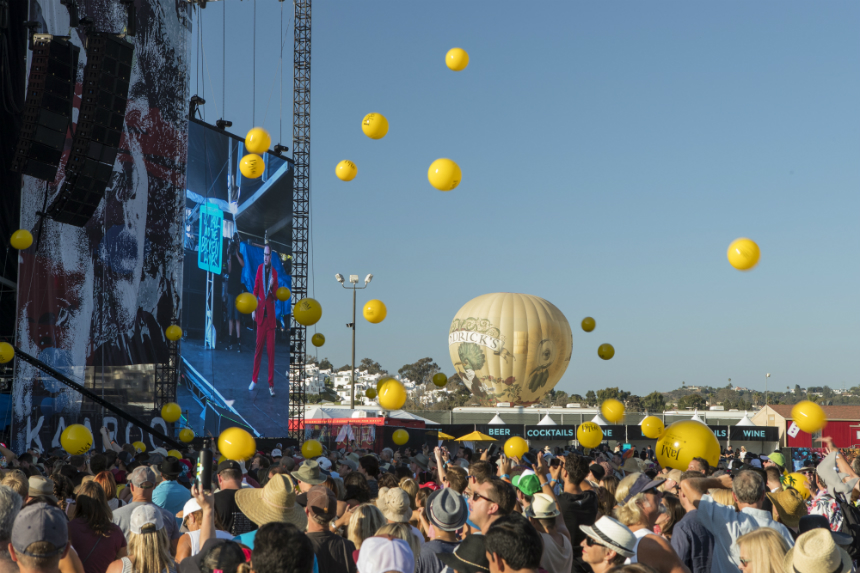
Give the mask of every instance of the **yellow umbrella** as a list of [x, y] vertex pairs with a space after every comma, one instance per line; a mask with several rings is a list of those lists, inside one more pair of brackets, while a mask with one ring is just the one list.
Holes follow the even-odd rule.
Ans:
[[454, 437], [446, 433], [439, 431], [437, 434], [439, 440], [454, 440]]
[[496, 439], [490, 436], [485, 434], [478, 431], [474, 431], [474, 432], [456, 439], [456, 441], [497, 441]]

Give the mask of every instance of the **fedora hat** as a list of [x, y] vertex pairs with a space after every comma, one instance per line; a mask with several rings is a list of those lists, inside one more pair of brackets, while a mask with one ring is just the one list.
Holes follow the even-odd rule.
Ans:
[[839, 547], [828, 530], [816, 528], [801, 535], [797, 538], [794, 547], [789, 550], [784, 559], [784, 571], [799, 573], [849, 573], [852, 569], [852, 561], [847, 552]]
[[318, 462], [313, 460], [308, 460], [297, 470], [290, 473], [290, 475], [297, 480], [312, 485], [317, 485], [325, 482], [326, 476], [322, 475], [320, 466]]
[[792, 488], [789, 489], [765, 493], [777, 510], [781, 522], [788, 527], [794, 529], [798, 527], [801, 518], [808, 513], [806, 505], [800, 493]]
[[438, 529], [449, 532], [457, 531], [467, 522], [469, 511], [468, 506], [463, 496], [455, 492], [450, 487], [432, 492], [425, 505], [428, 518], [431, 524]]
[[623, 471], [630, 473], [640, 472], [641, 468], [637, 459], [632, 457], [626, 459], [621, 467]]
[[635, 554], [635, 550], [637, 543], [637, 538], [631, 530], [616, 520], [607, 516], [598, 519], [593, 526], [589, 526], [581, 525], [580, 528], [586, 535], [598, 543], [626, 557], [631, 557]]
[[29, 494], [31, 497], [42, 496], [47, 497], [55, 502], [59, 502], [54, 494], [54, 484], [53, 480], [40, 476], [31, 476], [28, 478]]
[[560, 513], [554, 499], [546, 494], [542, 493], [535, 493], [532, 504], [526, 509], [525, 513], [526, 517], [542, 519], [556, 518]]
[[422, 470], [426, 471], [429, 469], [429, 465], [430, 461], [428, 457], [421, 453], [417, 453], [414, 457], [410, 457], [409, 460], [412, 463], [414, 463], [419, 466]]
[[301, 507], [296, 502], [295, 485], [290, 477], [282, 474], [275, 474], [266, 484], [264, 488], [243, 488], [235, 492], [235, 500], [239, 510], [258, 526], [273, 522], [293, 523], [302, 531], [307, 527], [307, 516]]

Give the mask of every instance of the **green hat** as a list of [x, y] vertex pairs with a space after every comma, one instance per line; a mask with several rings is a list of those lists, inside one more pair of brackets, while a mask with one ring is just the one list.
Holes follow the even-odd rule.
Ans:
[[541, 491], [542, 489], [539, 478], [533, 474], [523, 476], [522, 475], [515, 485], [515, 486], [526, 495], [531, 496]]
[[772, 452], [768, 457], [771, 461], [780, 466], [785, 468], [786, 462], [784, 455], [780, 452]]
[[520, 475], [517, 475], [512, 478], [511, 482], [514, 487], [517, 487], [519, 481], [521, 477]]

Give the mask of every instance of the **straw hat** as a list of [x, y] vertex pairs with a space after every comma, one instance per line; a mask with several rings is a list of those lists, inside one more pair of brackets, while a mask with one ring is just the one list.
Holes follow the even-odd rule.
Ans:
[[847, 552], [836, 545], [829, 531], [824, 529], [814, 529], [797, 537], [795, 545], [786, 555], [784, 559], [784, 565], [785, 571], [793, 571], [797, 573], [849, 573], [852, 569], [852, 561]]
[[799, 526], [800, 518], [808, 514], [807, 507], [800, 493], [792, 488], [775, 492], [769, 492], [766, 494], [776, 508], [781, 521], [785, 525], [790, 528], [795, 529]]
[[239, 510], [258, 526], [273, 522], [282, 522], [295, 524], [301, 531], [307, 527], [307, 517], [304, 511], [296, 502], [295, 485], [291, 478], [283, 474], [275, 474], [266, 484], [264, 488], [242, 488], [235, 493], [235, 500]]

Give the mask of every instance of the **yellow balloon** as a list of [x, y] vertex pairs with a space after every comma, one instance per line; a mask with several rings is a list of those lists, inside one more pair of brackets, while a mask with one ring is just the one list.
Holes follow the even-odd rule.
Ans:
[[11, 246], [18, 250], [28, 249], [33, 243], [33, 237], [31, 233], [24, 229], [19, 229], [12, 234], [10, 241]]
[[323, 454], [323, 447], [321, 443], [316, 440], [312, 439], [310, 440], [306, 440], [302, 445], [301, 452], [302, 450], [302, 456], [307, 459], [317, 458]]
[[194, 438], [194, 431], [189, 428], [184, 428], [180, 431], [179, 436], [180, 440], [185, 443], [190, 443]]
[[453, 48], [448, 51], [445, 58], [447, 67], [452, 70], [458, 72], [463, 70], [469, 65], [469, 56], [467, 52], [460, 48]]
[[388, 133], [389, 127], [388, 121], [382, 114], [376, 113], [368, 113], [362, 121], [362, 130], [367, 137], [376, 140], [383, 138]]
[[10, 344], [6, 342], [0, 342], [0, 363], [7, 363], [11, 361], [14, 357], [14, 347]]
[[392, 379], [385, 383], [378, 394], [378, 403], [384, 410], [393, 411], [401, 409], [405, 402], [407, 397], [405, 388], [400, 382]]
[[170, 325], [165, 332], [166, 337], [171, 341], [178, 341], [182, 337], [183, 333], [182, 329], [177, 325]]
[[366, 320], [371, 323], [377, 324], [381, 322], [386, 318], [387, 312], [385, 304], [381, 301], [375, 299], [367, 302], [364, 306], [363, 311], [363, 315]]
[[93, 437], [91, 431], [85, 426], [81, 424], [72, 424], [63, 431], [60, 438], [62, 448], [71, 455], [82, 455], [89, 451], [93, 443]]
[[218, 450], [230, 460], [241, 461], [251, 458], [256, 452], [256, 442], [249, 432], [239, 427], [231, 427], [221, 432], [218, 439]]
[[583, 331], [587, 332], [591, 332], [595, 329], [596, 325], [595, 319], [591, 317], [587, 317], [582, 320], [581, 325]]
[[377, 390], [373, 388], [370, 388], [365, 391], [365, 396], [370, 399], [374, 399], [377, 395]]
[[808, 400], [797, 403], [792, 409], [792, 419], [797, 426], [803, 431], [811, 434], [817, 432], [823, 428], [827, 423], [826, 415], [821, 407], [813, 402]]
[[247, 293], [242, 293], [237, 296], [235, 301], [235, 305], [238, 311], [243, 314], [249, 314], [257, 309], [257, 298], [251, 293]]
[[605, 360], [609, 360], [614, 357], [615, 352], [614, 348], [611, 344], [606, 343], [599, 345], [598, 351], [598, 355], [601, 359]]
[[440, 372], [433, 375], [432, 382], [438, 387], [441, 388], [447, 385], [448, 381], [448, 376]]
[[260, 127], [254, 127], [247, 133], [245, 141], [245, 146], [248, 152], [255, 154], [262, 154], [267, 152], [271, 145], [271, 138], [268, 132], [264, 129]]
[[640, 427], [643, 435], [647, 438], [652, 439], [656, 439], [660, 437], [665, 428], [663, 421], [659, 418], [655, 416], [647, 416], [642, 422]]
[[656, 445], [657, 460], [661, 466], [685, 471], [693, 458], [700, 457], [704, 459], [713, 467], [717, 466], [720, 456], [720, 445], [713, 431], [704, 424], [693, 420], [686, 420], [672, 423], [659, 438]]
[[450, 191], [458, 186], [462, 178], [462, 173], [458, 164], [452, 160], [445, 158], [441, 158], [433, 162], [428, 170], [428, 179], [432, 186], [441, 191]]
[[577, 439], [584, 448], [589, 448], [589, 449], [597, 447], [603, 441], [603, 432], [600, 426], [593, 422], [585, 422], [578, 427], [576, 433]]
[[312, 337], [311, 341], [314, 347], [322, 347], [325, 343], [325, 337], [322, 333], [317, 333], [312, 336]]
[[739, 238], [732, 242], [728, 249], [727, 257], [730, 263], [735, 269], [743, 271], [751, 270], [758, 264], [760, 256], [760, 250], [757, 244], [753, 241], [747, 238]]
[[318, 322], [322, 315], [322, 309], [320, 304], [314, 298], [305, 298], [296, 303], [293, 311], [295, 319], [298, 323], [306, 326], [310, 326]]
[[382, 377], [377, 381], [376, 386], [377, 394], [381, 392], [382, 388], [387, 382], [391, 381], [395, 381], [397, 380], [391, 377]]
[[623, 421], [625, 413], [625, 407], [623, 403], [616, 399], [606, 399], [601, 406], [601, 413], [604, 418], [611, 423], [616, 424]]
[[276, 296], [279, 301], [285, 301], [289, 300], [291, 296], [291, 292], [289, 288], [285, 287], [279, 287], [276, 291]]
[[228, 459], [225, 455], [221, 454], [219, 457], [218, 461], [217, 463], [219, 464], [227, 460]]
[[406, 430], [402, 429], [398, 429], [393, 433], [392, 438], [396, 445], [405, 445], [409, 440], [409, 434]]
[[179, 420], [181, 416], [181, 409], [179, 405], [175, 402], [171, 402], [164, 405], [161, 410], [161, 416], [163, 420], [169, 423], [173, 423]]
[[785, 489], [790, 487], [798, 491], [803, 499], [806, 500], [811, 496], [811, 492], [809, 486], [806, 476], [800, 473], [791, 473], [782, 477], [782, 484]]
[[351, 181], [357, 176], [357, 166], [352, 162], [348, 160], [341, 160], [336, 167], [336, 176], [343, 181]]
[[265, 165], [261, 156], [251, 153], [243, 157], [240, 163], [240, 171], [244, 177], [251, 179], [259, 178], [263, 173]]
[[183, 459], [183, 455], [178, 450], [172, 449], [168, 451], [168, 456], [170, 457], [174, 457], [177, 459]]
[[137, 453], [142, 453], [146, 451], [146, 445], [141, 441], [136, 441], [132, 443]]
[[521, 437], [514, 436], [507, 440], [504, 445], [504, 453], [507, 457], [511, 458], [515, 457], [519, 459], [528, 452], [528, 443]]

